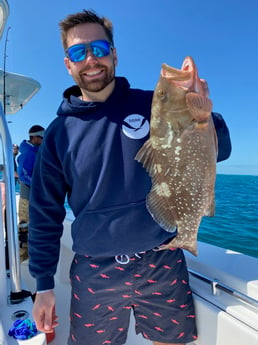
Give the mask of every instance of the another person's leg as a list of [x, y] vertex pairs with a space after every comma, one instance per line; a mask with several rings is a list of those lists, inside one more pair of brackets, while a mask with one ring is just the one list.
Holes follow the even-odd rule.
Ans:
[[29, 213], [29, 196], [30, 188], [23, 183], [21, 183], [20, 186], [20, 194], [19, 205], [18, 216], [19, 220], [18, 229], [19, 234], [20, 254], [20, 260], [21, 262], [27, 259], [28, 257], [28, 247], [27, 243], [28, 235]]

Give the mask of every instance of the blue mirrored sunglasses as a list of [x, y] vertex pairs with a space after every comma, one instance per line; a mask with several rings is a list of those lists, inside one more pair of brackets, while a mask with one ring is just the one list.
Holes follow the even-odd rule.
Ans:
[[113, 48], [112, 44], [109, 42], [105, 40], [98, 40], [87, 43], [77, 44], [70, 47], [66, 49], [66, 55], [69, 59], [70, 61], [75, 62], [83, 61], [86, 57], [87, 55], [87, 51], [90, 50], [95, 57], [100, 58], [106, 56], [110, 54], [110, 49]]

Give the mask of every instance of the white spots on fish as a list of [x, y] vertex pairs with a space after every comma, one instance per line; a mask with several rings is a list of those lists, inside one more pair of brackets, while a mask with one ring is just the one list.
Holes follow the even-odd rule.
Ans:
[[159, 142], [160, 139], [156, 136], [152, 136], [151, 141], [152, 146], [154, 150], [160, 149], [159, 148], [160, 145]]
[[154, 164], [153, 168], [154, 174], [160, 174], [162, 172], [162, 168], [161, 164]]
[[175, 149], [175, 155], [180, 155], [180, 150], [181, 152], [182, 148], [181, 146], [176, 146]]
[[160, 197], [164, 197], [169, 198], [171, 195], [170, 189], [168, 184], [165, 182], [161, 182], [163, 183], [157, 184], [155, 189], [158, 196], [159, 195]]
[[168, 126], [166, 133], [166, 135], [161, 139], [164, 141], [165, 141], [161, 146], [162, 149], [168, 149], [172, 147], [172, 141], [174, 136], [173, 134], [173, 130], [171, 126], [171, 123], [169, 122], [167, 122], [167, 128]]
[[158, 128], [160, 123], [161, 119], [160, 117], [152, 117], [151, 127], [155, 129]]

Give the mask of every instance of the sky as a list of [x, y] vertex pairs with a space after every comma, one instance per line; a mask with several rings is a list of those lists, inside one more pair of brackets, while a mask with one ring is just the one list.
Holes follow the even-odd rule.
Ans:
[[28, 139], [28, 130], [32, 125], [37, 124], [47, 127], [56, 116], [56, 111], [62, 99], [62, 93], [68, 87], [74, 84], [63, 63], [64, 55], [60, 39], [58, 23], [69, 14], [78, 12], [84, 9], [94, 9], [99, 15], [108, 17], [114, 24], [114, 38], [118, 56], [118, 63], [116, 74], [127, 78], [133, 88], [154, 89], [158, 80], [162, 62], [179, 69], [186, 55], [192, 56], [198, 68], [200, 77], [207, 80], [214, 111], [222, 114], [229, 128], [232, 142], [232, 153], [229, 159], [217, 164], [217, 173], [230, 174], [258, 175], [258, 18], [258, 0], [146, 0], [121, 1], [117, 0], [9, 0], [10, 13], [0, 47], [0, 69], [4, 64], [4, 43], [8, 27], [10, 27], [7, 44], [6, 70], [33, 78], [40, 82], [42, 88], [21, 111], [14, 115], [7, 115], [8, 124], [13, 142], [19, 144], [24, 139]]

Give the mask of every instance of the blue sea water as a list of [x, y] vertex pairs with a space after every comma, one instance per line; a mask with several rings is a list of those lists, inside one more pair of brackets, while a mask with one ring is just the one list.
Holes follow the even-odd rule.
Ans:
[[240, 175], [228, 175], [218, 174], [216, 180], [215, 194], [216, 204], [214, 217], [204, 217], [201, 223], [198, 234], [198, 240], [218, 246], [240, 252], [251, 256], [258, 257], [258, 176]]

